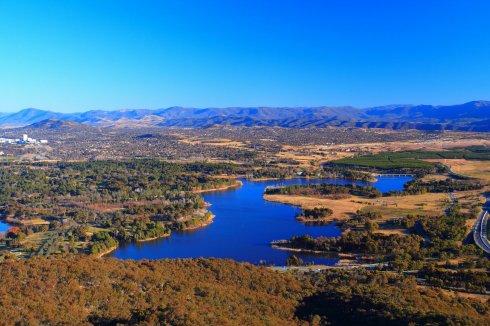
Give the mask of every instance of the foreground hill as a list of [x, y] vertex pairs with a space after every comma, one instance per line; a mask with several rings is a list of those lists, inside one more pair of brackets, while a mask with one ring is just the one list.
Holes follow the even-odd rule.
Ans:
[[0, 115], [0, 127], [17, 127], [24, 126], [48, 119], [77, 122], [96, 126], [137, 127], [149, 126], [168, 127], [209, 127], [215, 125], [250, 126], [275, 126], [291, 128], [319, 127], [332, 126], [375, 128], [434, 130], [490, 131], [490, 101], [474, 101], [463, 104], [446, 106], [418, 105], [393, 105], [360, 109], [352, 107], [240, 107], [218, 108], [190, 108], [176, 107], [154, 110], [126, 110], [108, 111], [96, 110], [79, 113], [64, 114], [34, 109], [26, 109], [16, 113]]
[[0, 277], [4, 285], [0, 289], [0, 312], [3, 324], [95, 324], [104, 325], [127, 324], [220, 325], [251, 325], [342, 324], [384, 325], [417, 324], [489, 324], [488, 303], [450, 296], [440, 291], [418, 287], [413, 279], [380, 272], [354, 271], [326, 271], [310, 274], [294, 274], [272, 271], [266, 268], [220, 260], [119, 261], [112, 259], [99, 259], [75, 256], [64, 258], [36, 258], [25, 261], [8, 259], [0, 264]]

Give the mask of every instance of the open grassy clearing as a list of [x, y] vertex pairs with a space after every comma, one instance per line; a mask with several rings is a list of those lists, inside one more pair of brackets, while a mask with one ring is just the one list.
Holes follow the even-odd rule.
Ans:
[[431, 151], [444, 150], [472, 146], [490, 146], [490, 139], [476, 139], [478, 138], [458, 139], [448, 135], [446, 138], [442, 139], [423, 141], [397, 141], [391, 142], [369, 143], [349, 144], [339, 145], [334, 147], [340, 150], [347, 148], [356, 149], [363, 151], [375, 153], [384, 152], [395, 152], [402, 151], [423, 150]]
[[443, 214], [445, 209], [449, 203], [448, 195], [444, 194], [427, 193], [427, 194], [403, 196], [399, 196], [381, 197], [373, 199], [368, 199], [355, 196], [350, 196], [346, 198], [340, 199], [318, 198], [302, 196], [276, 195], [264, 195], [264, 198], [267, 200], [295, 205], [305, 209], [311, 209], [315, 207], [324, 207], [332, 209], [333, 213], [329, 218], [332, 220], [344, 220], [350, 218], [359, 210], [378, 212], [382, 215], [382, 220], [387, 220], [396, 217], [405, 216], [409, 214], [416, 215], [422, 214], [426, 215], [435, 216]]
[[366, 205], [367, 201], [358, 197], [352, 196], [351, 197], [338, 200], [325, 198], [318, 198], [302, 196], [280, 195], [264, 195], [264, 199], [271, 201], [284, 203], [299, 206], [304, 209], [312, 209], [316, 207], [325, 207], [329, 208], [334, 212], [326, 219], [335, 220], [344, 220], [354, 215], [356, 211]]
[[424, 182], [434, 181], [438, 181], [445, 180], [449, 177], [446, 175], [440, 175], [434, 174], [430, 174], [425, 176], [419, 179]]
[[371, 153], [376, 154], [382, 152], [412, 151], [419, 150], [425, 151], [448, 150], [469, 146], [490, 146], [490, 140], [482, 139], [455, 139], [448, 137], [447, 139], [424, 141], [401, 141], [377, 143], [363, 143], [347, 144], [325, 145], [311, 145], [297, 146], [285, 144], [275, 156], [280, 159], [291, 159], [296, 161], [301, 165], [309, 165], [313, 162], [317, 164], [354, 156], [359, 153]]
[[466, 159], [434, 159], [429, 161], [442, 163], [450, 167], [453, 172], [463, 175], [483, 180], [488, 183], [490, 183], [490, 161], [464, 160]]
[[346, 157], [352, 156], [353, 153], [342, 151], [335, 150], [328, 146], [320, 145], [292, 146], [294, 145], [283, 145], [281, 149], [275, 156], [278, 160], [293, 160], [299, 163], [300, 166], [310, 166], [313, 164], [317, 165], [323, 162], [339, 159]]
[[32, 226], [45, 225], [49, 225], [49, 222], [43, 219], [39, 218], [31, 218], [33, 219], [25, 220], [20, 221], [21, 224], [25, 226]]
[[422, 161], [417, 159], [400, 157], [395, 153], [385, 153], [381, 154], [353, 157], [345, 158], [333, 161], [336, 165], [354, 166], [354, 167], [358, 166], [381, 169], [401, 169], [405, 168], [416, 169], [429, 169], [433, 167], [433, 163], [429, 162]]
[[31, 234], [27, 236], [21, 241], [22, 249], [22, 254], [26, 256], [27, 257], [29, 257], [29, 251], [36, 251], [48, 241], [54, 237], [56, 236], [56, 231], [47, 231], [43, 232], [39, 232]]
[[443, 214], [445, 209], [449, 203], [449, 199], [447, 195], [442, 193], [425, 193], [427, 194], [400, 196], [381, 197], [374, 199], [370, 199], [370, 205], [363, 208], [365, 210], [379, 212], [384, 219], [409, 215], [422, 215], [420, 214], [435, 216]]
[[246, 144], [244, 142], [227, 139], [223, 138], [209, 139], [202, 139], [197, 137], [189, 138], [183, 138], [179, 136], [179, 142], [186, 144], [195, 145], [199, 144], [212, 146], [233, 147], [246, 147]]

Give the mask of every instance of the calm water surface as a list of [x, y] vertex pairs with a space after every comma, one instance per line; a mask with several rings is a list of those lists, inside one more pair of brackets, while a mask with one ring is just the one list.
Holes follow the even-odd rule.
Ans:
[[4, 222], [1, 222], [0, 220], [0, 232], [4, 232], [8, 230], [10, 227], [10, 225]]
[[[264, 262], [277, 265], [283, 265], [291, 253], [286, 251], [271, 248], [270, 244], [271, 240], [286, 239], [296, 235], [327, 236], [332, 237], [339, 236], [341, 232], [339, 228], [333, 224], [322, 226], [308, 226], [296, 221], [295, 217], [300, 210], [296, 207], [284, 204], [265, 201], [263, 195], [265, 187], [276, 185], [311, 184], [327, 183], [332, 184], [350, 184], [354, 182], [340, 179], [290, 179], [292, 180], [254, 182], [242, 180], [243, 184], [241, 188], [226, 191], [203, 194], [204, 199], [211, 204], [210, 210], [215, 216], [214, 222], [206, 227], [197, 230], [186, 232], [173, 232], [171, 237], [148, 242], [126, 244], [117, 249], [111, 256], [123, 259], [195, 258], [204, 257], [227, 258], [254, 263]], [[411, 180], [410, 176], [389, 177], [382, 176], [372, 185], [381, 191], [402, 190], [405, 183]], [[339, 259], [305, 254], [297, 254], [306, 262], [334, 265]], [[357, 181], [356, 184], [368, 184]]]

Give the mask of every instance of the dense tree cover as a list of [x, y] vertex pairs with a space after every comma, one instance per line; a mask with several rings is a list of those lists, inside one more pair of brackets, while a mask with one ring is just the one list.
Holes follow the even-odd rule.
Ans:
[[92, 237], [92, 244], [90, 250], [92, 254], [98, 254], [105, 253], [106, 251], [114, 249], [118, 244], [117, 240], [112, 237], [109, 233], [105, 232], [101, 232], [94, 234]]
[[360, 212], [351, 220], [345, 222], [345, 227], [358, 229], [347, 232], [337, 238], [325, 237], [295, 236], [288, 240], [272, 242], [275, 246], [289, 248], [325, 252], [348, 252], [366, 255], [374, 255], [379, 260], [391, 262], [394, 269], [400, 269], [417, 266], [426, 258], [443, 258], [456, 257], [466, 252], [472, 253], [472, 245], [465, 245], [461, 242], [467, 233], [466, 217], [456, 211], [447, 215], [437, 217], [419, 216], [412, 218], [409, 226], [412, 234], [407, 235], [395, 234], [384, 235], [372, 232], [378, 228], [372, 224], [376, 214], [372, 215], [368, 212]]
[[42, 259], [35, 258], [24, 261], [6, 261], [0, 265], [0, 277], [8, 286], [0, 290], [0, 312], [3, 320], [13, 324], [17, 322], [25, 324], [49, 323], [54, 324], [80, 324], [89, 322], [97, 324], [132, 324], [139, 323], [180, 325], [229, 324], [294, 324], [294, 310], [296, 302], [301, 299], [302, 285], [290, 275], [271, 272], [263, 268], [256, 268], [250, 265], [242, 265], [229, 261], [201, 260], [149, 261], [134, 262], [109, 259], [98, 260], [79, 257]]
[[274, 245], [285, 248], [291, 248], [311, 251], [326, 252], [358, 253], [364, 255], [374, 255], [383, 261], [394, 261], [399, 260], [401, 256], [413, 260], [419, 260], [422, 256], [422, 238], [415, 235], [406, 236], [395, 234], [386, 235], [373, 233], [366, 231], [352, 231], [344, 233], [342, 236], [336, 238], [328, 237], [320, 237], [314, 238], [308, 235], [302, 236], [295, 236], [288, 240], [272, 242]]
[[415, 172], [419, 169], [419, 173], [424, 171], [427, 172], [444, 169], [443, 166], [424, 161], [424, 159], [465, 159], [490, 160], [490, 147], [480, 146], [469, 146], [471, 147], [444, 151], [406, 151], [365, 155], [340, 159], [326, 165], [329, 166], [351, 166], [363, 168], [368, 168], [381, 170], [400, 171], [400, 172], [413, 170]]
[[286, 261], [286, 266], [303, 266], [304, 264], [303, 260], [297, 256], [296, 255], [292, 255], [288, 257]]
[[376, 220], [382, 217], [381, 213], [375, 211], [363, 210], [358, 210], [352, 217], [347, 220], [340, 223], [340, 227], [344, 230], [353, 229], [368, 229], [368, 231], [374, 231], [378, 226]]
[[473, 180], [457, 180], [449, 178], [443, 180], [434, 180], [424, 181], [419, 179], [408, 182], [404, 185], [404, 193], [407, 194], [438, 193], [444, 193], [457, 191], [478, 190], [483, 188], [483, 186], [480, 182]]
[[439, 291], [426, 288], [420, 288], [414, 279], [390, 273], [358, 270], [352, 271], [344, 270], [338, 271], [328, 270], [321, 273], [309, 274], [309, 279], [316, 291], [302, 301], [297, 311], [298, 317], [309, 320], [314, 323], [341, 325], [449, 325], [488, 324], [489, 310], [488, 302], [484, 303], [458, 298], [449, 298]]
[[408, 157], [395, 152], [396, 153], [382, 153], [370, 155], [365, 155], [339, 159], [327, 164], [327, 166], [343, 166], [369, 169], [375, 171], [409, 173], [415, 173], [424, 174], [437, 171], [438, 167], [436, 164], [420, 160], [412, 157]]
[[412, 233], [421, 235], [427, 239], [426, 244], [426, 251], [427, 255], [437, 258], [444, 258], [457, 256], [467, 249], [462, 243], [462, 241], [468, 232], [468, 228], [466, 224], [467, 217], [456, 210], [446, 215], [436, 217], [420, 216], [416, 217], [411, 231]]
[[261, 267], [227, 261], [211, 260], [120, 261], [113, 259], [98, 259], [71, 256], [67, 257], [35, 258], [27, 260], [7, 260], [0, 264], [0, 279], [9, 286], [0, 287], [0, 313], [5, 324], [119, 324], [228, 325], [293, 325], [310, 323], [315, 324], [408, 324], [489, 324], [488, 305], [476, 301], [450, 297], [433, 290], [418, 288], [413, 278], [378, 272], [329, 270], [315, 273], [297, 274], [277, 272]]
[[356, 180], [361, 181], [372, 182], [376, 181], [375, 174], [369, 171], [363, 171], [347, 165], [341, 165], [329, 163], [322, 166], [323, 171], [326, 177], [333, 178], [341, 178], [351, 180]]
[[340, 169], [346, 171], [352, 171], [353, 167], [357, 172], [356, 177], [361, 170], [376, 172], [409, 173], [419, 176], [430, 173], [439, 172], [448, 172], [448, 168], [441, 164], [424, 161], [426, 159], [449, 159], [490, 160], [490, 147], [482, 146], [469, 146], [469, 147], [451, 150], [439, 151], [406, 151], [374, 154], [357, 156], [339, 159], [326, 164], [325, 167], [328, 170]]
[[436, 151], [425, 151], [421, 150], [397, 152], [396, 156], [400, 158], [427, 159], [456, 159], [479, 160], [490, 160], [490, 147], [486, 146], [469, 146], [465, 148], [459, 148], [450, 150]]
[[[409, 234], [383, 234], [374, 232], [378, 227], [376, 222], [377, 214], [369, 212], [359, 212], [351, 219], [342, 223], [342, 228], [350, 231], [343, 233], [339, 238], [302, 236], [295, 236], [288, 240], [273, 241], [273, 246], [310, 251], [329, 253], [353, 253], [364, 259], [379, 261], [389, 263], [384, 267], [392, 270], [401, 271], [409, 269], [418, 269], [432, 261], [452, 258], [467, 257], [472, 264], [458, 267], [460, 271], [470, 268], [482, 268], [488, 271], [489, 265], [478, 263], [479, 252], [473, 244], [467, 244], [463, 241], [468, 233], [468, 228], [466, 223], [468, 216], [459, 212], [456, 205], [444, 215], [435, 217], [431, 216], [409, 216], [396, 221], [402, 228], [408, 228]], [[481, 284], [477, 282], [474, 286], [466, 287], [467, 290], [472, 291], [476, 288], [481, 288]]]
[[[181, 230], [200, 226], [210, 222], [211, 217], [202, 198], [196, 191], [225, 187], [238, 184], [237, 180], [222, 175], [236, 172], [236, 165], [219, 163], [213, 164], [199, 163], [181, 164], [148, 159], [119, 162], [113, 161], [91, 161], [87, 162], [21, 164], [4, 164], [0, 169], [0, 204], [2, 212], [9, 221], [19, 225], [19, 232], [7, 234], [5, 242], [10, 248], [22, 246], [27, 255], [45, 255], [56, 253], [85, 251], [97, 254], [117, 245], [118, 241], [137, 241], [169, 235], [171, 229]], [[24, 245], [22, 240], [29, 234], [34, 232], [43, 232], [45, 240], [41, 242], [39, 248], [28, 248], [29, 244]], [[96, 232], [104, 229], [115, 242], [91, 236], [88, 228], [73, 238], [73, 231], [85, 226], [93, 227]], [[41, 226], [31, 225], [28, 222], [36, 218], [42, 222]], [[49, 233], [44, 224], [49, 222]]]
[[433, 265], [428, 265], [417, 272], [417, 277], [422, 278], [424, 282], [433, 286], [468, 290], [483, 293], [490, 291], [490, 276], [487, 270], [455, 270], [439, 268]]
[[[10, 197], [28, 197], [33, 202], [32, 196], [41, 201], [44, 196], [82, 196], [90, 202], [124, 202], [134, 200], [149, 200], [159, 197], [163, 197], [170, 191], [188, 191], [201, 189], [203, 183], [218, 185], [229, 181], [229, 179], [210, 178], [209, 175], [225, 173], [233, 169], [231, 165], [221, 164], [182, 164], [170, 163], [157, 160], [135, 160], [126, 162], [106, 161], [100, 161], [48, 164], [39, 164], [31, 166], [21, 165], [11, 165], [0, 169], [0, 182], [2, 186], [0, 194], [0, 205], [8, 204]], [[200, 173], [198, 169], [202, 169], [205, 173]]]
[[355, 195], [364, 197], [373, 198], [381, 196], [381, 192], [372, 186], [345, 185], [321, 184], [317, 185], [295, 185], [280, 187], [269, 187], [265, 189], [265, 194], [273, 195], [277, 194], [286, 195], [295, 195], [308, 196], [327, 197], [325, 196], [342, 197], [348, 195]]
[[321, 224], [325, 223], [327, 218], [333, 214], [333, 212], [330, 208], [324, 207], [316, 207], [312, 209], [303, 209], [301, 213], [301, 214], [296, 217], [299, 221], [306, 223], [315, 224]]

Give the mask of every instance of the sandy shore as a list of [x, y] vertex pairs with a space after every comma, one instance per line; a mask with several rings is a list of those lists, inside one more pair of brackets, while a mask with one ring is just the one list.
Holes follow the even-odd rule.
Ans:
[[115, 246], [114, 246], [103, 252], [96, 255], [97, 258], [102, 258], [102, 257], [107, 255], [115, 250], [120, 246], [117, 245]]

